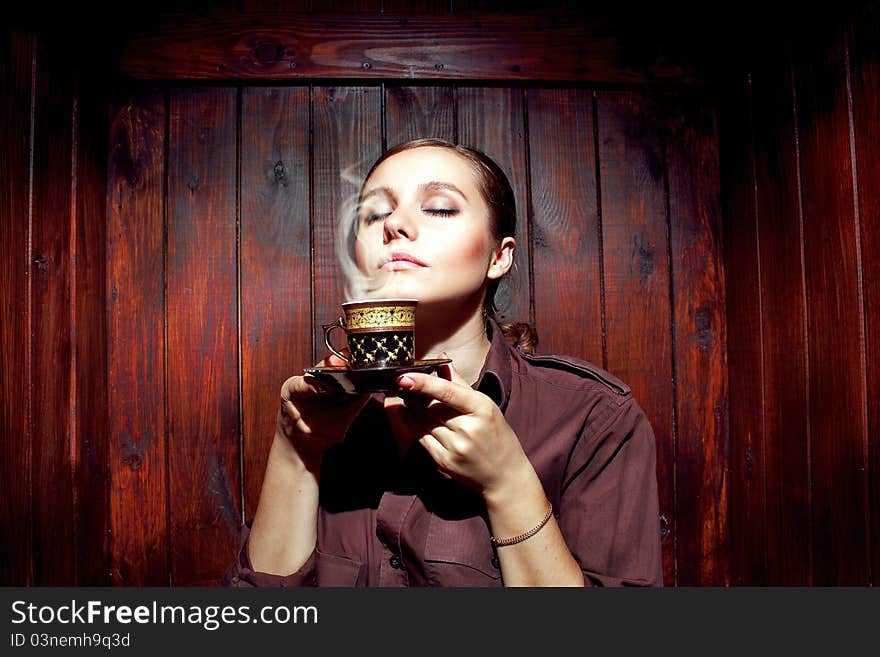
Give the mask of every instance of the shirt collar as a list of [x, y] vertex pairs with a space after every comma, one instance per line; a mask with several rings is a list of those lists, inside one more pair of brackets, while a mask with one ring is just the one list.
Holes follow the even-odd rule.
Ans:
[[487, 336], [490, 342], [490, 348], [476, 383], [473, 388], [490, 397], [502, 411], [506, 410], [510, 394], [512, 372], [510, 346], [505, 340], [500, 327], [494, 319], [488, 318], [486, 324]]

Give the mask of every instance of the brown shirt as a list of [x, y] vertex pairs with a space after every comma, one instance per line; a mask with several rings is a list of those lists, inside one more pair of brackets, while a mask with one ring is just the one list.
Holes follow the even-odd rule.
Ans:
[[[624, 383], [588, 362], [554, 355], [526, 354], [506, 344], [495, 321], [487, 324], [492, 346], [475, 387], [498, 404], [538, 474], [569, 549], [583, 570], [587, 584], [662, 586], [659, 515], [654, 434], [645, 415]], [[300, 570], [285, 577], [253, 571], [246, 552], [251, 521], [242, 526], [239, 556], [226, 572], [221, 584], [240, 586], [501, 586], [503, 577], [491, 543], [486, 511], [480, 495], [440, 473], [418, 442], [402, 459], [399, 454], [379, 396], [370, 400], [349, 431], [345, 441], [328, 449], [322, 466], [316, 549]]]

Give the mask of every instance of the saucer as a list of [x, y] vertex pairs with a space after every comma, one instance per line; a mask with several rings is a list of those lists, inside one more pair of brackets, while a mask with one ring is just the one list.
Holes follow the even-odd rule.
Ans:
[[321, 379], [331, 381], [343, 391], [349, 393], [391, 392], [399, 389], [396, 383], [397, 378], [402, 374], [410, 372], [430, 373], [440, 365], [452, 362], [449, 358], [443, 359], [416, 360], [413, 365], [390, 368], [375, 368], [351, 369], [347, 366], [327, 366], [307, 368], [304, 371]]

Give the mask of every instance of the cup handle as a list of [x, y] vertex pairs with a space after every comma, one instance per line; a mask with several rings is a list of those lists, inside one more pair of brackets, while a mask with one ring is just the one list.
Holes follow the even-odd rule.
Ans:
[[350, 358], [344, 355], [334, 348], [330, 340], [330, 336], [333, 330], [339, 328], [344, 330], [344, 320], [342, 316], [340, 316], [332, 323], [323, 325], [324, 335], [324, 342], [328, 349], [335, 355], [349, 364], [351, 362]]

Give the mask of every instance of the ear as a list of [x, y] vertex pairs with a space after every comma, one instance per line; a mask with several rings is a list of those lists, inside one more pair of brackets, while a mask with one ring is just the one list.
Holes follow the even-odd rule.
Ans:
[[487, 274], [488, 278], [494, 280], [499, 279], [506, 275], [513, 265], [513, 258], [516, 246], [516, 240], [512, 237], [504, 237], [493, 251], [492, 256]]

